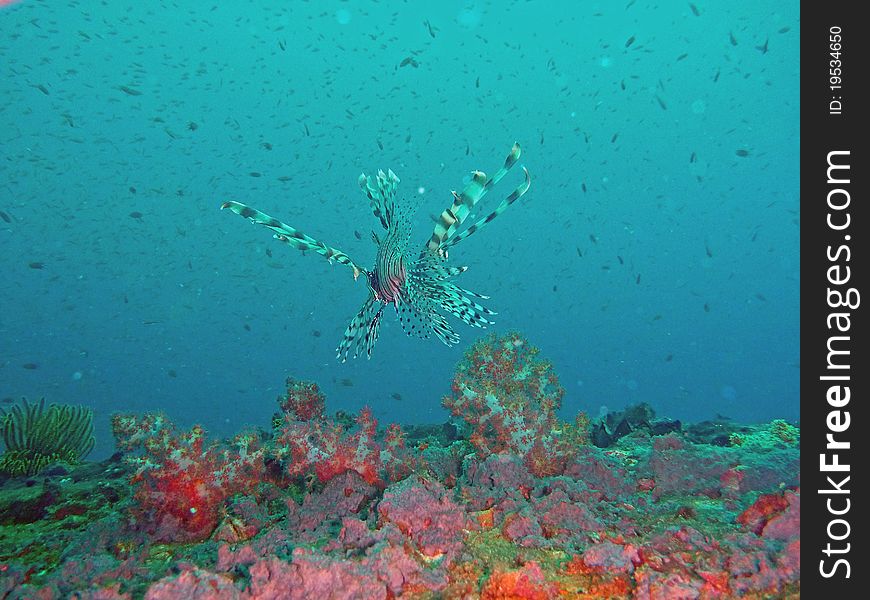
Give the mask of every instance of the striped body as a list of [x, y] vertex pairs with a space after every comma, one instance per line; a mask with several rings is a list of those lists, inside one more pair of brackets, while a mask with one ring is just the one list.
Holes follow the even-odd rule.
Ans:
[[332, 261], [350, 266], [356, 279], [360, 274], [365, 275], [370, 295], [349, 324], [337, 349], [337, 356], [344, 361], [352, 349], [354, 358], [364, 350], [369, 358], [377, 340], [380, 322], [384, 309], [392, 304], [405, 333], [426, 338], [433, 334], [449, 346], [458, 342], [459, 338], [441, 311], [451, 314], [470, 325], [481, 328], [493, 323], [487, 318], [495, 313], [475, 301], [487, 297], [456, 286], [451, 280], [468, 268], [447, 265], [448, 249], [487, 225], [530, 189], [529, 172], [523, 167], [524, 181], [490, 213], [461, 231], [460, 227], [476, 205], [507, 173], [517, 162], [521, 153], [519, 145], [515, 143], [503, 166], [490, 179], [481, 171], [473, 172], [471, 180], [461, 193], [453, 192], [454, 203], [440, 215], [430, 239], [417, 255], [410, 251], [411, 210], [396, 203], [396, 192], [399, 179], [391, 170], [378, 172], [376, 177], [361, 175], [358, 183], [368, 198], [373, 212], [386, 231], [383, 240], [373, 233], [378, 250], [374, 267], [370, 270], [361, 267], [342, 251], [335, 249], [268, 215], [238, 202], [229, 201], [220, 206], [274, 231], [277, 239], [301, 250], [311, 250]]

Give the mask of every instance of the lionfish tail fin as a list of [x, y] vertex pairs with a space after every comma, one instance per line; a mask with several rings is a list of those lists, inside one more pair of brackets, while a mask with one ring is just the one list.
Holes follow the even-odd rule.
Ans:
[[301, 250], [311, 250], [327, 259], [330, 263], [334, 261], [348, 266], [352, 269], [355, 279], [362, 273], [366, 272], [364, 268], [359, 266], [345, 253], [307, 235], [293, 227], [284, 223], [273, 217], [239, 202], [227, 201], [221, 205], [221, 209], [228, 209], [254, 223], [262, 225], [273, 231], [275, 239], [286, 243], [292, 247]]
[[374, 215], [379, 219], [384, 229], [388, 229], [395, 216], [395, 198], [397, 186], [400, 180], [389, 168], [386, 174], [380, 169], [375, 179], [362, 173], [358, 179], [359, 185], [368, 198]]
[[500, 214], [512, 203], [524, 194], [530, 186], [530, 177], [528, 171], [523, 167], [526, 178], [522, 184], [488, 216], [478, 221], [459, 235], [457, 231], [477, 203], [485, 196], [487, 192], [499, 182], [517, 162], [521, 155], [521, 149], [518, 143], [515, 143], [501, 168], [489, 179], [482, 171], [473, 171], [471, 180], [460, 194], [453, 191], [454, 201], [451, 207], [441, 213], [426, 249], [446, 258], [446, 248], [452, 246], [481, 228]]

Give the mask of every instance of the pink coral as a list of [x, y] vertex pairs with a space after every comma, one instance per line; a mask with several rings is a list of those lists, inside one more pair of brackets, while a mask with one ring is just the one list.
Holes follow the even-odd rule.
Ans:
[[413, 541], [416, 547], [423, 555], [432, 558], [455, 553], [463, 546], [464, 532], [470, 522], [464, 510], [451, 499], [446, 489], [439, 482], [412, 477], [386, 489], [382, 499], [378, 505], [378, 512], [382, 521], [394, 524], [409, 538]]
[[262, 559], [250, 567], [250, 585], [240, 596], [245, 600], [305, 600], [313, 598], [321, 598], [335, 600], [353, 600], [362, 598], [376, 600], [388, 598], [386, 586], [372, 573], [351, 561], [338, 560], [297, 549], [293, 552], [293, 563], [287, 563], [275, 558]]
[[181, 598], [192, 600], [236, 600], [240, 599], [240, 593], [230, 578], [200, 569], [195, 568], [182, 571], [179, 575], [166, 577], [151, 585], [144, 596], [145, 600], [175, 600]]

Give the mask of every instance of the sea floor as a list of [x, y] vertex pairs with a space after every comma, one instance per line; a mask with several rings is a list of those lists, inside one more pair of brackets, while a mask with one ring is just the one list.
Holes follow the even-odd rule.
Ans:
[[[54, 465], [37, 476], [0, 480], [0, 598], [147, 598], [151, 599], [380, 598], [798, 598], [800, 593], [799, 430], [781, 420], [760, 426], [721, 421], [670, 427], [662, 436], [637, 424], [602, 448], [590, 442], [578, 448], [551, 474], [530, 472], [528, 458], [506, 452], [483, 455], [451, 425], [404, 428], [402, 468], [376, 474], [356, 467], [289, 476], [267, 460], [261, 464], [260, 481], [226, 497], [208, 496], [205, 470], [182, 481], [143, 477], [143, 464], [120, 453], [107, 460], [75, 466]], [[206, 456], [209, 449], [182, 435], [184, 442], [162, 458], [177, 471], [186, 467], [183, 447]], [[374, 441], [383, 450], [390, 447], [396, 428], [376, 431]], [[180, 512], [172, 512], [173, 494], [188, 494]]]

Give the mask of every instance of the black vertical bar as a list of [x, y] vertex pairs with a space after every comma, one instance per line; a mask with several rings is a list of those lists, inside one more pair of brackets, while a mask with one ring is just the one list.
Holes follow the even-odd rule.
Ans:
[[864, 285], [868, 263], [863, 241], [870, 233], [867, 211], [866, 180], [869, 175], [866, 153], [867, 72], [870, 65], [865, 40], [870, 33], [858, 10], [862, 3], [830, 2], [803, 2], [801, 20], [801, 424], [802, 431], [801, 592], [808, 598], [857, 598], [866, 595], [868, 530], [862, 527], [862, 512], [867, 510], [865, 489], [870, 481], [867, 471], [870, 433], [863, 406], [868, 400], [867, 381], [870, 371], [862, 292], [869, 292]]

